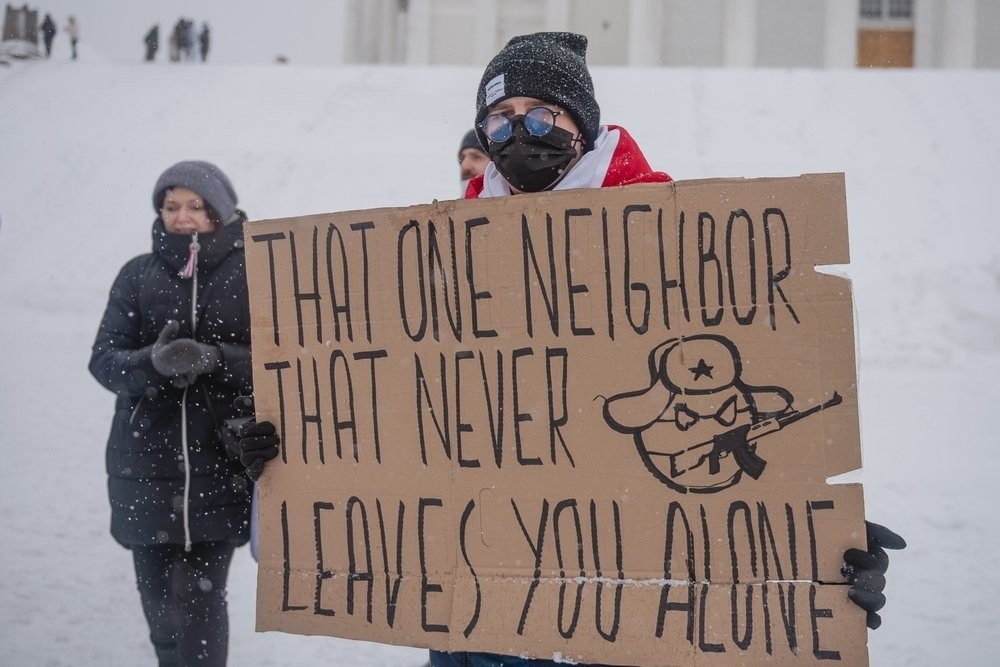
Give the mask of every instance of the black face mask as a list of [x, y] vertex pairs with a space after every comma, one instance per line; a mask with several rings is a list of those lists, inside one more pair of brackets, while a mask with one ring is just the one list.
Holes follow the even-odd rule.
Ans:
[[540, 192], [552, 187], [564, 173], [568, 165], [577, 155], [574, 145], [574, 136], [568, 131], [555, 127], [544, 137], [534, 137], [525, 129], [522, 116], [517, 116], [512, 119], [513, 129], [510, 139], [502, 143], [491, 143], [488, 148], [491, 159], [500, 173], [510, 185], [522, 192]]

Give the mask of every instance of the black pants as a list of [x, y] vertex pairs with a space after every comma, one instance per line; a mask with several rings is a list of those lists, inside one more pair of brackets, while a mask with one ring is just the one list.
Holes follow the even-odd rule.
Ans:
[[224, 667], [227, 659], [228, 639], [228, 621], [226, 597], [226, 581], [235, 546], [224, 542], [194, 543], [190, 552], [185, 552], [183, 545], [132, 546], [139, 593], [160, 667], [185, 667], [191, 665], [207, 667]]

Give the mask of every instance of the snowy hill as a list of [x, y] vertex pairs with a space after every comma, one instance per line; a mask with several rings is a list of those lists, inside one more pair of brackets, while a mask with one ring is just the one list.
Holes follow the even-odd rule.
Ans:
[[[0, 499], [3, 546], [0, 550], [0, 665], [127, 666], [152, 662], [128, 555], [109, 537], [103, 454], [113, 399], [85, 371], [90, 348], [112, 279], [126, 259], [149, 249], [152, 184], [165, 167], [181, 159], [210, 159], [228, 172], [251, 219], [418, 203], [459, 196], [455, 149], [472, 122], [479, 70], [459, 68], [207, 66], [50, 61], [0, 67], [0, 360]], [[853, 263], [834, 269], [853, 277], [857, 309], [867, 514], [904, 534], [911, 546], [892, 560], [884, 627], [869, 635], [872, 665], [989, 664], [1000, 623], [995, 611], [1000, 550], [994, 465], [1000, 464], [994, 416], [1000, 393], [993, 379], [1000, 373], [1000, 231], [991, 202], [1000, 170], [1000, 74], [985, 72], [623, 70], [597, 69], [595, 80], [604, 120], [627, 126], [655, 165], [679, 179], [845, 171]], [[240, 666], [317, 665], [419, 665], [427, 654], [420, 650], [332, 639], [253, 633], [254, 563], [241, 549], [230, 580], [231, 664]]]

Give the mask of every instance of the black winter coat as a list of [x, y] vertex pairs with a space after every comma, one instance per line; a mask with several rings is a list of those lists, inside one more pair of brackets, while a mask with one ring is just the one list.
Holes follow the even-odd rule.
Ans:
[[[223, 421], [239, 415], [233, 399], [251, 391], [250, 322], [243, 242], [244, 214], [224, 227], [216, 239], [202, 238], [197, 267], [197, 326], [191, 335], [193, 279], [178, 276], [187, 259], [191, 236], [167, 234], [159, 217], [153, 226], [153, 252], [134, 258], [125, 265], [117, 276], [93, 347], [89, 368], [95, 379], [118, 396], [106, 456], [113, 537], [123, 545], [185, 544], [185, 520], [193, 542], [220, 541], [242, 544], [248, 540], [250, 487], [241, 465], [229, 457], [219, 435]], [[174, 387], [170, 378], [159, 375], [151, 363], [151, 348], [168, 319], [181, 322], [181, 334], [220, 347], [223, 360], [219, 371], [199, 378], [185, 390]], [[186, 463], [190, 478], [186, 487]]]
[[40, 27], [44, 36], [51, 40], [57, 32], [56, 25], [50, 16], [47, 14], [44, 20]]

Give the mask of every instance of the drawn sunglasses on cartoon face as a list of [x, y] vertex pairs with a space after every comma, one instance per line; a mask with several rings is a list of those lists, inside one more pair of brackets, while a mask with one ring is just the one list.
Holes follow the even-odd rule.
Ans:
[[604, 403], [604, 418], [614, 431], [632, 435], [639, 454], [647, 468], [659, 481], [680, 492], [711, 493], [732, 487], [740, 481], [744, 473], [757, 480], [763, 473], [767, 462], [756, 453], [761, 439], [795, 422], [841, 403], [842, 397], [835, 391], [829, 400], [803, 411], [793, 409], [793, 395], [781, 386], [752, 386], [742, 379], [742, 363], [738, 349], [728, 338], [717, 335], [701, 334], [670, 339], [653, 348], [648, 358], [649, 386], [614, 395]]

